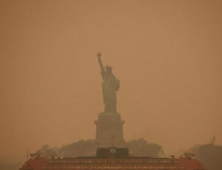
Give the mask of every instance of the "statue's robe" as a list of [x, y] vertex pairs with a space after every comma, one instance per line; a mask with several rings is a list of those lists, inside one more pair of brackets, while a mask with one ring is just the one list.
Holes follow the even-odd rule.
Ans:
[[103, 77], [103, 85], [102, 83], [103, 89], [103, 98], [105, 106], [105, 111], [108, 112], [116, 112], [116, 92], [119, 88], [119, 82], [113, 74], [111, 73], [104, 72], [102, 75]]

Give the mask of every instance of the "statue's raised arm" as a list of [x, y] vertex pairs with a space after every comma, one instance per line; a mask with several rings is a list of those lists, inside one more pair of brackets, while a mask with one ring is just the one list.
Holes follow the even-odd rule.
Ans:
[[98, 54], [97, 57], [98, 55], [98, 60], [101, 70], [101, 75], [104, 76], [105, 70], [101, 60], [101, 54], [99, 52]]

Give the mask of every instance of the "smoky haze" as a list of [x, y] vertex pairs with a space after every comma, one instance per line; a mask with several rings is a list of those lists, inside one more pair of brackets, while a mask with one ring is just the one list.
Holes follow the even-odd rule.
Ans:
[[103, 63], [113, 66], [113, 71], [120, 81], [121, 87], [117, 95], [117, 105], [118, 111], [126, 122], [124, 126], [124, 139], [129, 140], [143, 138], [152, 143], [158, 143], [163, 147], [166, 154], [175, 154], [196, 144], [208, 143], [215, 134], [217, 138], [216, 144], [222, 145], [222, 104], [221, 52], [222, 42], [222, 3], [218, 0], [196, 0], [173, 0], [169, 1], [149, 0], [133, 1], [129, 0], [111, 1], [96, 0], [92, 1], [81, 0], [51, 1], [44, 0], [34, 1], [19, 0], [21, 1], [6, 0], [0, 2], [0, 38], [0, 82], [0, 109], [1, 117], [0, 160], [11, 160], [16, 157], [25, 158], [27, 149], [31, 152], [39, 149], [42, 145], [59, 146], [83, 139], [95, 139], [95, 126], [94, 121], [103, 110], [102, 93], [100, 70], [97, 61], [97, 53], [101, 51]]

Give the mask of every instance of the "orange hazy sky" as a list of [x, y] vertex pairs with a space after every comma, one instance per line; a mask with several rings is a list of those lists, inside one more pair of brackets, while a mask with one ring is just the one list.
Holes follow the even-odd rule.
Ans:
[[103, 110], [102, 93], [102, 80], [96, 54], [101, 51], [103, 63], [113, 66], [113, 72], [120, 81], [121, 85], [118, 95], [118, 111], [125, 121], [124, 130], [124, 139], [129, 140], [143, 138], [150, 142], [158, 143], [162, 146], [167, 154], [174, 154], [191, 147], [195, 144], [204, 144], [210, 142], [211, 138], [216, 134], [216, 144], [222, 145], [222, 32], [222, 1], [218, 0], [97, 0], [52, 0], [0, 0], [0, 130], [0, 159], [6, 158], [25, 157], [27, 147], [30, 152], [37, 150], [43, 145], [59, 146], [67, 144], [83, 139], [95, 138], [95, 121]]

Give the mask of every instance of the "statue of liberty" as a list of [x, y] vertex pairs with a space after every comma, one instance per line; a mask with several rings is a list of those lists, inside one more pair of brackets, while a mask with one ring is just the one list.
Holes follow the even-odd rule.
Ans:
[[116, 91], [118, 91], [120, 86], [119, 79], [118, 81], [112, 72], [112, 67], [108, 66], [104, 67], [101, 60], [101, 55], [102, 54], [98, 53], [98, 61], [101, 69], [101, 73], [103, 80], [102, 86], [103, 98], [105, 109], [104, 113], [105, 112], [108, 112], [117, 113], [116, 104]]

